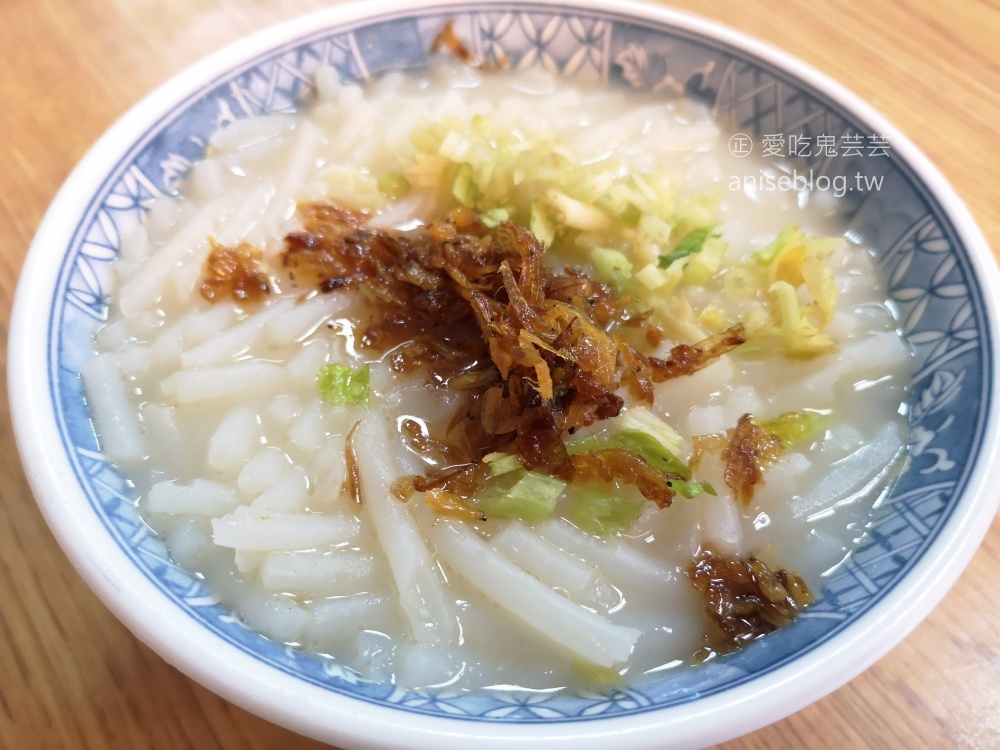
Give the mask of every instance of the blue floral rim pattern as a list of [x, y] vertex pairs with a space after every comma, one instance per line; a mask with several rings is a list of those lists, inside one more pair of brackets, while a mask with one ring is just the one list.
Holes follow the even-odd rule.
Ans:
[[249, 630], [218, 604], [198, 580], [169, 562], [161, 542], [139, 521], [127, 484], [100, 455], [81, 390], [78, 367], [92, 354], [92, 334], [106, 314], [108, 272], [124, 233], [141, 221], [147, 202], [168, 191], [200, 155], [213, 132], [233, 119], [295, 106], [307, 95], [312, 74], [320, 65], [333, 65], [345, 80], [361, 80], [389, 68], [422, 66], [431, 40], [446, 20], [455, 19], [458, 33], [483, 57], [505, 56], [515, 67], [543, 66], [571, 78], [699, 97], [711, 105], [720, 122], [760, 143], [773, 134], [794, 133], [814, 144], [821, 137], [877, 136], [837, 103], [773, 65], [700, 34], [616, 14], [550, 6], [481, 3], [390, 15], [322, 30], [259, 56], [187, 97], [138, 140], [112, 170], [82, 217], [62, 264], [50, 314], [48, 376], [62, 441], [79, 483], [108, 532], [140, 571], [180, 609], [225, 641], [274, 668], [322, 688], [405, 710], [466, 719], [522, 722], [580, 720], [641, 712], [686, 703], [765, 675], [832, 638], [891, 591], [943, 528], [977, 461], [994, 377], [992, 342], [987, 332], [983, 296], [965, 251], [943, 208], [891, 147], [878, 158], [862, 152], [850, 158], [805, 155], [807, 166], [829, 179], [857, 174], [884, 178], [881, 191], [848, 194], [849, 232], [874, 248], [918, 363], [911, 384], [911, 457], [868, 541], [830, 582], [821, 600], [793, 625], [736, 655], [629, 689], [555, 696], [409, 691], [367, 682], [332, 662], [269, 641]]

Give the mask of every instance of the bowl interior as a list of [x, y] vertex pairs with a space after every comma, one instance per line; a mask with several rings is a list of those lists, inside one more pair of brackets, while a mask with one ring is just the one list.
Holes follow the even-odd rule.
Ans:
[[[319, 29], [246, 60], [177, 101], [109, 168], [77, 225], [61, 264], [50, 308], [47, 377], [62, 442], [78, 485], [108, 534], [141, 573], [183, 613], [219, 638], [270, 667], [327, 690], [413, 712], [486, 721], [553, 722], [641, 712], [683, 704], [769, 674], [837, 636], [891, 592], [941, 532], [959, 503], [983, 443], [994, 375], [987, 309], [969, 256], [944, 208], [890, 141], [879, 155], [870, 150], [879, 132], [817, 86], [768, 61], [699, 30], [619, 14], [612, 10], [583, 10], [527, 5], [510, 11], [485, 2], [436, 10], [404, 11]], [[81, 389], [78, 368], [93, 352], [91, 336], [106, 315], [108, 273], [122, 236], [142, 219], [145, 205], [171, 188], [201, 153], [211, 134], [232, 119], [293, 107], [308, 95], [310, 78], [320, 65], [333, 65], [345, 80], [363, 79], [389, 68], [421, 66], [434, 35], [450, 18], [475, 52], [488, 58], [502, 53], [514, 66], [544, 66], [572, 78], [699, 97], [709, 104], [722, 124], [760, 144], [767, 135], [836, 136], [838, 154], [805, 156], [805, 164], [817, 176], [854, 178], [856, 174], [882, 178], [881, 189], [846, 194], [850, 233], [875, 250], [904, 330], [915, 350], [915, 368], [909, 392], [912, 447], [910, 459], [866, 542], [830, 581], [821, 599], [793, 625], [732, 656], [626, 690], [559, 696], [461, 695], [407, 691], [362, 681], [351, 671], [257, 636], [217, 604], [199, 580], [171, 563], [161, 542], [140, 522], [128, 486], [100, 454]], [[845, 139], [863, 137], [861, 151], [845, 154]]]

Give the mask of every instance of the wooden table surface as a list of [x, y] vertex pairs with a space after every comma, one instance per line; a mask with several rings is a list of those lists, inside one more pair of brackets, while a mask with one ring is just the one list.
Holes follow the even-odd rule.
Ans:
[[[320, 746], [254, 716], [217, 697], [165, 663], [113, 618], [67, 563], [36, 507], [16, 455], [6, 399], [0, 402], [0, 747], [15, 749], [56, 748], [311, 748]], [[1, 0], [0, 17], [0, 335], [6, 344], [11, 299], [28, 244], [56, 190], [94, 140], [142, 95], [196, 59], [249, 32], [332, 3], [317, 0]], [[674, 3], [768, 40], [820, 68], [878, 107], [932, 158], [966, 201], [995, 250], [1000, 250], [1000, 127], [1000, 7], [995, 0], [797, 0], [793, 2], [680, 0]], [[794, 716], [728, 744], [725, 748], [1000, 748], [1000, 526], [995, 522], [969, 568], [934, 613], [884, 659], [847, 685]]]

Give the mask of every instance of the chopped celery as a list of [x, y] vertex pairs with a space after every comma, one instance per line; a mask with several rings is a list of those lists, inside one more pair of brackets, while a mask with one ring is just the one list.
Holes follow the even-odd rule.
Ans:
[[752, 352], [768, 354], [778, 353], [791, 358], [809, 359], [834, 352], [838, 346], [833, 338], [821, 331], [832, 321], [838, 291], [828, 259], [843, 242], [842, 237], [817, 238], [804, 235], [796, 226], [788, 225], [780, 232], [773, 242], [753, 255], [754, 262], [728, 271], [723, 283], [725, 294], [746, 298], [762, 289], [767, 291], [765, 304], [744, 314], [743, 321], [752, 345], [744, 348], [743, 357]]
[[835, 352], [838, 346], [833, 338], [826, 334], [816, 333], [808, 335], [797, 333], [787, 337], [783, 343], [781, 353], [790, 358], [811, 359]]
[[543, 195], [544, 200], [557, 211], [557, 220], [563, 225], [584, 231], [599, 232], [607, 231], [610, 226], [610, 221], [608, 216], [598, 208], [575, 199], [553, 188], [548, 188]]
[[451, 122], [429, 123], [414, 128], [410, 134], [410, 142], [418, 152], [436, 153], [452, 128], [459, 125], [456, 120]]
[[571, 493], [567, 514], [568, 519], [584, 531], [603, 536], [622, 533], [629, 530], [640, 514], [645, 501], [641, 499], [624, 497], [595, 488], [577, 488]]
[[452, 130], [445, 136], [438, 149], [438, 153], [456, 163], [460, 163], [465, 161], [468, 155], [472, 145], [468, 139], [464, 137], [456, 130]]
[[556, 229], [555, 222], [549, 214], [549, 209], [539, 201], [537, 201], [531, 205], [530, 212], [529, 228], [535, 236], [546, 248], [551, 246], [555, 239]]
[[770, 265], [787, 252], [798, 256], [796, 264], [800, 264], [805, 257], [814, 256], [824, 259], [844, 242], [840, 237], [823, 238], [811, 237], [803, 233], [795, 225], [787, 225], [770, 244], [754, 254], [754, 258], [760, 265]]
[[346, 365], [338, 363], [322, 366], [317, 374], [317, 386], [322, 398], [330, 404], [350, 404], [370, 407], [370, 366], [366, 365], [356, 370]]
[[711, 194], [703, 194], [695, 196], [691, 196], [678, 201], [674, 216], [675, 224], [689, 230], [710, 227], [715, 221], [716, 208], [718, 203], [718, 197]]
[[499, 476], [523, 468], [517, 458], [516, 454], [510, 454], [496, 453], [484, 458], [491, 471], [492, 476]]
[[620, 291], [623, 281], [632, 277], [632, 264], [624, 254], [618, 251], [603, 247], [595, 247], [591, 252], [591, 259], [598, 277], [602, 280], [614, 285]]
[[633, 228], [637, 226], [641, 215], [641, 210], [633, 203], [629, 201], [624, 210], [619, 215], [619, 217], [624, 224]]
[[688, 263], [684, 268], [684, 281], [689, 285], [704, 286], [719, 269], [729, 246], [717, 236], [713, 235], [705, 240], [700, 253], [693, 255]]
[[783, 335], [798, 333], [808, 335], [817, 332], [801, 314], [796, 290], [791, 284], [785, 281], [776, 281], [768, 289], [768, 293], [773, 296], [780, 314], [781, 322], [779, 333]]
[[641, 216], [636, 229], [636, 234], [634, 250], [637, 259], [643, 263], [657, 262], [661, 248], [667, 247], [673, 230], [673, 226], [659, 216], [651, 213], [645, 213]]
[[645, 407], [636, 405], [628, 408], [620, 418], [620, 428], [647, 433], [655, 438], [669, 451], [676, 456], [684, 451], [683, 438], [667, 423]]
[[394, 200], [402, 197], [409, 193], [411, 189], [411, 185], [405, 176], [397, 172], [391, 172], [378, 179], [377, 186], [380, 192], [387, 197]]
[[659, 256], [658, 266], [662, 269], [668, 268], [676, 261], [701, 252], [706, 241], [710, 236], [713, 230], [712, 225], [692, 230], [683, 236], [671, 252]]
[[582, 452], [618, 449], [629, 451], [638, 455], [654, 468], [665, 473], [673, 474], [687, 481], [691, 476], [690, 469], [679, 459], [656, 437], [637, 429], [620, 429], [606, 437], [595, 434], [566, 442], [565, 447], [571, 456]]
[[473, 178], [472, 168], [468, 163], [463, 163], [459, 165], [452, 187], [452, 194], [459, 203], [468, 207], [473, 207], [481, 197], [481, 193]]
[[564, 481], [538, 473], [521, 469], [506, 473], [488, 484], [476, 499], [475, 507], [490, 515], [514, 517], [528, 523], [536, 523], [550, 516], [554, 510], [556, 502], [567, 485]]
[[753, 257], [759, 264], [764, 265], [771, 263], [779, 252], [793, 239], [800, 234], [798, 228], [793, 225], [786, 225], [772, 242], [759, 251], [755, 253]]
[[490, 228], [494, 228], [510, 220], [511, 212], [505, 208], [494, 208], [483, 213], [480, 218], [484, 225]]
[[653, 263], [649, 263], [634, 274], [634, 278], [642, 287], [648, 291], [653, 291], [667, 283], [668, 279], [665, 273]]
[[802, 276], [807, 289], [814, 303], [810, 306], [821, 326], [825, 326], [832, 320], [838, 293], [832, 270], [819, 253], [814, 253], [806, 257], [802, 266]]
[[615, 216], [627, 226], [637, 228], [643, 216], [649, 214], [670, 215], [674, 201], [674, 187], [665, 175], [645, 175], [646, 179], [634, 173], [625, 179], [613, 179], [607, 181], [605, 191], [594, 203], [610, 215]]
[[822, 433], [829, 427], [831, 420], [830, 413], [807, 409], [785, 412], [771, 419], [757, 421], [758, 426], [780, 438], [783, 445], [787, 448]]
[[419, 153], [414, 155], [412, 162], [406, 169], [405, 177], [412, 186], [419, 188], [425, 188], [438, 189], [440, 185], [449, 171], [450, 162], [438, 154], [429, 154]]
[[731, 326], [736, 322], [722, 306], [710, 304], [701, 310], [698, 316], [698, 324], [711, 331], [721, 331]]
[[776, 303], [776, 313], [781, 323], [776, 326], [762, 328], [756, 335], [765, 337], [769, 335], [778, 337], [781, 353], [788, 357], [803, 358], [811, 358], [833, 352], [836, 348], [836, 344], [832, 338], [819, 332], [816, 324], [811, 321], [807, 310], [802, 310], [796, 289], [788, 281], [775, 281], [767, 290]]
[[335, 165], [331, 165], [325, 169], [322, 176], [326, 187], [326, 195], [328, 199], [346, 207], [367, 210], [375, 210], [381, 207], [385, 201], [385, 197], [379, 188], [378, 182], [370, 175], [351, 168]]
[[[581, 163], [571, 150], [560, 144], [549, 130], [512, 133], [509, 127], [487, 115], [476, 115], [469, 118], [445, 117], [439, 121], [418, 125], [409, 135], [415, 151], [400, 170], [413, 188], [435, 190], [442, 201], [476, 209], [490, 228], [504, 221], [493, 210], [507, 210], [509, 220], [526, 224], [546, 249], [563, 242], [575, 243], [589, 252], [595, 247], [622, 249], [626, 260], [637, 268], [656, 262], [661, 249], [669, 247], [676, 201], [676, 188], [667, 172], [622, 174], [616, 166], [603, 161]], [[701, 197], [688, 200], [681, 214], [689, 223], [683, 226], [697, 229], [712, 200]], [[629, 277], [624, 265], [615, 259], [611, 282]], [[646, 282], [657, 280], [647, 273]]]

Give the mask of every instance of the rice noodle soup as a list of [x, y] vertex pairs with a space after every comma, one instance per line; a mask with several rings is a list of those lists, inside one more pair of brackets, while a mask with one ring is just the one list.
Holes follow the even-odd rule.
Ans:
[[315, 101], [301, 111], [237, 120], [220, 128], [176, 195], [155, 200], [141, 229], [122, 242], [108, 316], [82, 377], [103, 452], [134, 485], [140, 513], [179, 564], [201, 575], [210, 589], [261, 635], [332, 658], [368, 679], [410, 687], [558, 689], [641, 681], [742, 646], [794, 618], [859, 543], [902, 457], [907, 434], [903, 392], [910, 357], [867, 251], [841, 237], [837, 202], [828, 196], [730, 191], [728, 183], [769, 165], [733, 157], [706, 107], [697, 102], [580, 86], [539, 71], [488, 73], [440, 60], [421, 74], [392, 72], [362, 86], [341, 83], [331, 68], [318, 71]]

